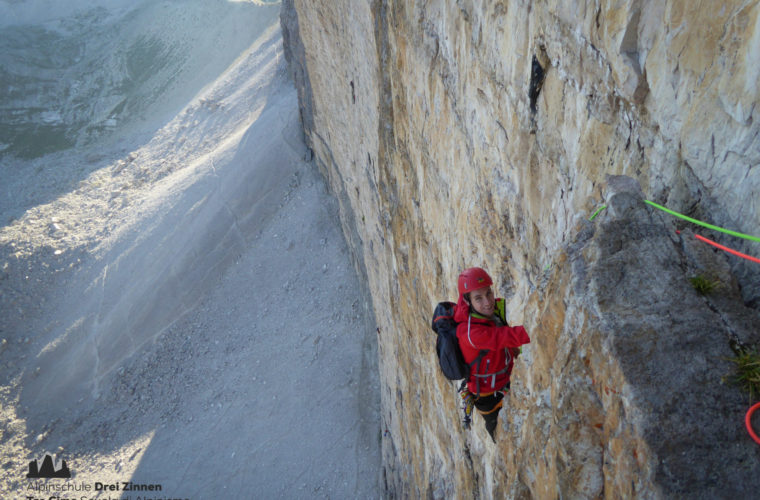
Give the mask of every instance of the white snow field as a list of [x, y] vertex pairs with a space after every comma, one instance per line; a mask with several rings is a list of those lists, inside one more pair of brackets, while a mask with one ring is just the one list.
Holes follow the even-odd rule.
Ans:
[[[356, 275], [340, 227], [335, 203], [303, 144], [297, 101], [282, 52], [278, 3], [236, 0], [0, 0], [0, 498], [244, 498], [381, 498], [380, 431], [376, 333], [368, 297]], [[66, 461], [71, 479], [28, 480], [29, 463], [48, 454]], [[152, 492], [124, 492], [122, 481], [154, 487]]]

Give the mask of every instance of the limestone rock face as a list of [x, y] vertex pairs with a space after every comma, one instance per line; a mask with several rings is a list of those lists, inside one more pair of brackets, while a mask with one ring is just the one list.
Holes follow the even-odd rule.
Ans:
[[[542, 1], [284, 0], [281, 16], [287, 55], [298, 91], [306, 139], [340, 203], [343, 227], [371, 295], [377, 321], [382, 389], [384, 475], [389, 496], [448, 498], [750, 497], [760, 486], [760, 452], [741, 425], [749, 398], [721, 379], [731, 371], [729, 339], [757, 343], [760, 330], [760, 265], [715, 251], [693, 237], [695, 231], [751, 255], [760, 256], [760, 244], [691, 226], [643, 203], [646, 198], [701, 220], [749, 234], [760, 234], [760, 5], [738, 0], [694, 4], [686, 1]], [[506, 298], [510, 324], [524, 324], [532, 338], [514, 367], [512, 386], [493, 445], [476, 414], [472, 430], [462, 430], [456, 386], [438, 371], [429, 316], [436, 301], [455, 298], [458, 271], [476, 264], [487, 269], [495, 279], [497, 294]], [[697, 294], [688, 278], [701, 274], [721, 281], [719, 292], [706, 297]]]

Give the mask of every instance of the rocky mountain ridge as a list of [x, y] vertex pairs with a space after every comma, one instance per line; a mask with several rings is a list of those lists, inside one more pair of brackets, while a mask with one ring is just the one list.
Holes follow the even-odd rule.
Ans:
[[[373, 300], [378, 331], [382, 395], [384, 473], [389, 496], [448, 498], [745, 497], [760, 487], [760, 452], [742, 427], [748, 397], [721, 379], [731, 371], [729, 340], [756, 344], [760, 330], [760, 265], [715, 250], [692, 237], [696, 231], [749, 255], [760, 255], [757, 242], [703, 230], [644, 204], [647, 199], [700, 220], [756, 236], [760, 225], [760, 125], [757, 114], [760, 5], [738, 1], [713, 2], [694, 10], [686, 1], [547, 2], [285, 1], [281, 15], [286, 52], [299, 96], [306, 140], [341, 205], [342, 225]], [[489, 269], [507, 303], [510, 323], [525, 325], [533, 340], [516, 364], [511, 391], [494, 446], [477, 419], [472, 431], [461, 430], [456, 390], [438, 371], [427, 317], [436, 301], [455, 298], [458, 271], [475, 264]], [[688, 279], [705, 275], [722, 283], [717, 293], [700, 296]]]

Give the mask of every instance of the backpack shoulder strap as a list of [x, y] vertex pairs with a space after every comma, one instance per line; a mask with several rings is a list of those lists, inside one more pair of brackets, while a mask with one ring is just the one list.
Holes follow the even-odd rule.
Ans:
[[473, 368], [475, 368], [479, 367], [479, 365], [483, 357], [491, 351], [487, 349], [482, 349], [484, 350], [480, 350], [478, 355], [469, 365], [471, 371], [471, 375], [477, 376], [477, 370]]
[[503, 321], [505, 326], [509, 326], [506, 316], [505, 303], [504, 299], [501, 299], [496, 302], [495, 314]]

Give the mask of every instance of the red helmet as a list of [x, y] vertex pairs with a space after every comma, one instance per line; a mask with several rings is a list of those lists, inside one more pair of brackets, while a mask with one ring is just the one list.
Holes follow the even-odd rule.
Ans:
[[486, 271], [478, 267], [465, 269], [459, 276], [458, 281], [458, 290], [461, 296], [480, 288], [493, 285], [493, 281]]

